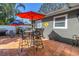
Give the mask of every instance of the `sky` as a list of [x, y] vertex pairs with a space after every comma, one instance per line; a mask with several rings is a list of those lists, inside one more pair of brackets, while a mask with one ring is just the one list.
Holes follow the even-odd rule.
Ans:
[[[38, 12], [42, 4], [43, 3], [28, 3], [24, 4], [25, 6], [25, 11], [23, 7], [18, 7], [18, 9], [22, 12], [33, 11]], [[18, 18], [20, 17], [16, 16], [16, 20], [20, 19], [19, 20], [21, 19], [21, 21], [23, 21], [25, 23], [31, 23], [31, 22], [27, 20], [29, 19], [24, 19]], [[17, 3], [16, 6], [18, 5]]]

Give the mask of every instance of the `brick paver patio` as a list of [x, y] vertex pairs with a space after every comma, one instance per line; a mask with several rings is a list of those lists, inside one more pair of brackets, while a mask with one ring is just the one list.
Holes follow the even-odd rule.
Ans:
[[44, 45], [44, 48], [40, 49], [39, 48], [36, 52], [36, 49], [33, 47], [31, 47], [27, 48], [27, 46], [21, 51], [23, 52], [20, 51], [18, 47], [19, 45], [18, 46], [19, 40], [19, 38], [11, 38], [13, 39], [9, 38], [8, 39], [6, 38], [0, 38], [0, 55], [3, 56], [16, 56], [20, 55], [25, 56], [79, 56], [79, 48], [77, 47], [72, 46], [67, 44], [56, 41], [52, 40], [45, 40], [43, 41]]

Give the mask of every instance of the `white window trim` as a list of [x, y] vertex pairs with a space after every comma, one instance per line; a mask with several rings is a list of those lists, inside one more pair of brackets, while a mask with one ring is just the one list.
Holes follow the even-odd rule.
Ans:
[[[56, 29], [67, 29], [68, 27], [68, 14], [64, 14], [66, 15], [55, 16], [53, 19], [53, 28]], [[61, 17], [65, 17], [65, 27], [55, 27], [55, 22], [56, 18], [60, 18]]]

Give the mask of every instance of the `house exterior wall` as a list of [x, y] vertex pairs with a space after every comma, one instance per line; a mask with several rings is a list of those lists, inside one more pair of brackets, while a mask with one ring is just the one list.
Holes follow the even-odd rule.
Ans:
[[[74, 34], [79, 34], [79, 22], [77, 16], [76, 15], [78, 13], [78, 11], [72, 11], [72, 12], [64, 13], [60, 15], [68, 14], [68, 28], [67, 29], [55, 29], [53, 28], [53, 18], [55, 16], [49, 17], [43, 20], [42, 22], [48, 22], [49, 24], [48, 27], [44, 27], [44, 32], [43, 33], [45, 38], [49, 39], [50, 38], [50, 36], [52, 37], [52, 40], [53, 38], [57, 38], [58, 37], [58, 39], [60, 38], [61, 39], [60, 37], [67, 38], [67, 39], [73, 39], [73, 36]], [[57, 16], [59, 16], [58, 14]], [[55, 31], [53, 32], [53, 31]], [[51, 35], [49, 36], [49, 35]], [[51, 33], [52, 33], [52, 34]], [[58, 36], [59, 36], [59, 37]]]
[[[48, 27], [43, 26], [44, 30], [43, 34], [45, 38], [49, 39], [47, 38], [49, 38], [48, 35], [52, 32], [53, 28], [53, 23], [52, 18], [54, 17], [49, 17], [51, 18], [47, 18], [43, 20], [43, 24], [45, 22], [48, 22]], [[44, 20], [45, 20], [46, 21], [44, 21]], [[48, 21], [49, 20], [51, 21]]]

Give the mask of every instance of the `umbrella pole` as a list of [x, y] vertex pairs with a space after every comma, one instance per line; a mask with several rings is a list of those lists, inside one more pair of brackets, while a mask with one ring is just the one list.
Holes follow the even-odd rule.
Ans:
[[35, 26], [34, 25], [35, 21], [33, 19], [32, 21], [32, 44], [34, 49], [33, 52], [34, 50], [34, 55], [36, 55], [35, 46], [35, 39], [34, 36], [35, 38], [34, 34]]
[[[34, 28], [35, 30], [34, 25], [34, 21], [32, 19], [32, 35], [33, 33], [32, 38], [33, 42], [34, 40]], [[34, 46], [34, 41], [33, 44]]]

